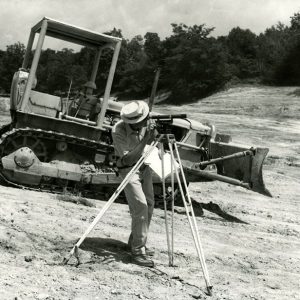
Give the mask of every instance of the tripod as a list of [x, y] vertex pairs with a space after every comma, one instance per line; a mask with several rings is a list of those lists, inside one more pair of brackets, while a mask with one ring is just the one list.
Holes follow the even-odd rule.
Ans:
[[[67, 264], [70, 258], [74, 255], [76, 257], [78, 265], [80, 263], [78, 249], [88, 235], [100, 220], [125, 187], [132, 177], [139, 169], [158, 144], [160, 144], [161, 154], [162, 187], [163, 191], [164, 210], [169, 262], [169, 266], [174, 266], [174, 202], [175, 198], [174, 187], [174, 173], [175, 173], [177, 181], [186, 212], [191, 231], [205, 281], [208, 294], [211, 295], [212, 287], [210, 283], [209, 276], [201, 243], [196, 220], [184, 173], [177, 146], [176, 141], [173, 134], [162, 134], [154, 141], [153, 141], [121, 183], [113, 194], [79, 240], [74, 246], [68, 255], [64, 258], [63, 263]], [[167, 210], [166, 190], [165, 183], [165, 178], [164, 147], [164, 143], [167, 143], [170, 151], [171, 159], [171, 182], [172, 196], [171, 225], [171, 239], [169, 228]]]

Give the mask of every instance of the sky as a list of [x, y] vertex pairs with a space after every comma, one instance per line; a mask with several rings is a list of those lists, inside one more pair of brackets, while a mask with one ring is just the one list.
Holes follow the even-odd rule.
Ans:
[[5, 50], [7, 45], [11, 45], [18, 41], [26, 45], [31, 27], [45, 16], [67, 23], [99, 32], [104, 32], [116, 28], [121, 29], [124, 38], [129, 39], [137, 35], [144, 35], [148, 32], [157, 32], [162, 40], [172, 34], [170, 23], [183, 23], [190, 26], [204, 24], [208, 27], [216, 27], [212, 36], [227, 35], [231, 29], [238, 26], [243, 29], [248, 29], [257, 34], [261, 33], [267, 28], [279, 22], [289, 25], [291, 16], [295, 13], [300, 11], [300, 0], [0, 0], [0, 49]]

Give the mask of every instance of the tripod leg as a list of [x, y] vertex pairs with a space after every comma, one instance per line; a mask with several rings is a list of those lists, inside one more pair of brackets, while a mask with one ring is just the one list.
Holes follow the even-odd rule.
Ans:
[[[174, 266], [174, 203], [175, 199], [174, 186], [174, 162], [172, 158], [171, 161], [171, 191], [172, 195], [171, 210], [171, 266]], [[168, 139], [168, 143], [170, 151], [174, 151], [172, 149], [173, 145], [172, 144], [169, 140], [169, 137]]]
[[[63, 260], [63, 264], [67, 264], [69, 260], [74, 254], [78, 249], [87, 236], [93, 229], [103, 216], [105, 213], [116, 199], [132, 177], [138, 170], [144, 162], [145, 160], [150, 154], [154, 148], [158, 144], [159, 140], [156, 141], [151, 143], [150, 147], [141, 157], [132, 169], [126, 176], [121, 183], [114, 193], [106, 203], [102, 209], [79, 240], [75, 245], [70, 252], [68, 256], [66, 256]], [[78, 254], [77, 257], [77, 261], [78, 259]]]
[[177, 158], [179, 163], [180, 169], [182, 176], [182, 180], [186, 191], [186, 195], [187, 203], [190, 209], [192, 215], [192, 219], [193, 225], [195, 229], [197, 239], [200, 251], [201, 256], [204, 263], [205, 271], [207, 275], [207, 278], [209, 278], [207, 267], [205, 263], [205, 261], [204, 252], [200, 241], [200, 237], [199, 233], [195, 216], [193, 208], [192, 203], [188, 189], [188, 188], [181, 161], [178, 149], [176, 143], [174, 145]]
[[[175, 168], [175, 172], [181, 194], [183, 201], [185, 207], [186, 213], [191, 230], [195, 246], [201, 266], [205, 281], [208, 293], [209, 294], [211, 295], [211, 286], [206, 266], [204, 258], [201, 252], [202, 247], [200, 241], [197, 228], [197, 225], [195, 228], [195, 223], [191, 219], [189, 212], [189, 206], [186, 200], [186, 196], [183, 190], [182, 184], [180, 178], [177, 168]], [[179, 159], [179, 163], [181, 174], [184, 180], [186, 180], [185, 179], [181, 163], [180, 158]], [[171, 156], [175, 163], [175, 159], [173, 151], [171, 149]], [[177, 156], [178, 158], [179, 154], [176, 145], [176, 143], [174, 143]]]
[[167, 241], [168, 252], [169, 262], [169, 266], [171, 266], [172, 265], [171, 252], [170, 242], [169, 235], [168, 219], [167, 210], [166, 194], [165, 183], [165, 178], [164, 156], [164, 148], [163, 143], [160, 144], [161, 148], [161, 158], [162, 176], [162, 181], [163, 197], [164, 207], [165, 225]]

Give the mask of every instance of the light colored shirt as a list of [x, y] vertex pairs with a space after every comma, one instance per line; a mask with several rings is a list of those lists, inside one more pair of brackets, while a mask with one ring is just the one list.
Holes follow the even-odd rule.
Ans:
[[121, 158], [129, 152], [133, 150], [141, 141], [145, 135], [146, 129], [145, 127], [140, 130], [141, 131], [136, 131], [131, 128], [129, 124], [126, 123], [122, 120], [121, 120], [115, 124], [112, 130], [112, 136], [116, 155], [120, 157]]

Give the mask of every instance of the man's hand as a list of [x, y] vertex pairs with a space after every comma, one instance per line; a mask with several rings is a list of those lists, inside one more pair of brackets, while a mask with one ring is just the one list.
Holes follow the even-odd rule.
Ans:
[[144, 137], [149, 144], [149, 142], [151, 143], [155, 138], [158, 134], [158, 131], [156, 129], [156, 123], [150, 121], [147, 126], [145, 135]]

